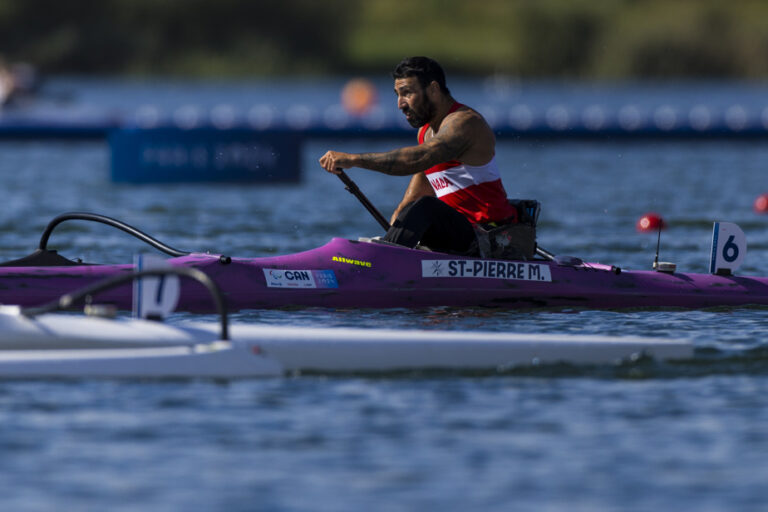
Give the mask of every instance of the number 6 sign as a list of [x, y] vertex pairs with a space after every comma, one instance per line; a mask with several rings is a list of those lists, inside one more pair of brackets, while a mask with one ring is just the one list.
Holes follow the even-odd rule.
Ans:
[[746, 238], [742, 230], [735, 223], [721, 222], [715, 222], [713, 229], [710, 268], [710, 273], [721, 275], [731, 275], [741, 264], [747, 252], [747, 247]]

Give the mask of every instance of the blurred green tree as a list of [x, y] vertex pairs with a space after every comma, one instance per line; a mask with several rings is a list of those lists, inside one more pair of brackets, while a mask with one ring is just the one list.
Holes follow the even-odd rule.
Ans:
[[332, 2], [317, 2], [313, 0], [264, 0], [258, 1], [216, 0], [104, 0], [97, 2], [82, 0], [26, 0], [22, 2], [2, 0], [0, 4], [0, 51], [10, 59], [29, 61], [49, 72], [86, 73], [146, 73], [214, 75], [218, 73], [253, 75], [276, 73], [316, 72], [335, 65], [334, 59], [343, 56], [342, 38], [338, 35], [354, 16], [357, 3], [352, 0], [336, 0]]
[[764, 0], [551, 0], [362, 0], [217, 0], [69, 0], [0, 0], [0, 55], [11, 61], [28, 61], [48, 73], [171, 74], [211, 76], [251, 76], [336, 73], [351, 74], [385, 73], [406, 55], [429, 55], [441, 61], [452, 74], [498, 74], [522, 77], [593, 78], [670, 78], [689, 77], [768, 78], [768, 3]]

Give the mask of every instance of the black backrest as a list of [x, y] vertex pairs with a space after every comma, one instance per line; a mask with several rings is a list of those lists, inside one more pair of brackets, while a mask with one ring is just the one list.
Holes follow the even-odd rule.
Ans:
[[536, 200], [524, 199], [508, 199], [509, 203], [517, 209], [519, 217], [518, 222], [522, 224], [527, 224], [536, 227], [541, 208], [540, 206], [540, 202]]

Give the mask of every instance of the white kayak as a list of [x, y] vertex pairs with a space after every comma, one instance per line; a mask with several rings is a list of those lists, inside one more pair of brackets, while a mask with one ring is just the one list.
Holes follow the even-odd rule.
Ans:
[[626, 336], [547, 334], [517, 334], [471, 331], [437, 331], [353, 328], [325, 328], [243, 324], [230, 326], [228, 340], [222, 340], [220, 323], [196, 322], [172, 324], [133, 318], [108, 318], [50, 313], [27, 316], [16, 306], [1, 306], [0, 311], [0, 378], [82, 377], [221, 378], [270, 377], [308, 372], [333, 374], [383, 372], [410, 370], [499, 370], [522, 366], [556, 363], [585, 364], [611, 364], [642, 355], [661, 360], [690, 359], [693, 355], [693, 346], [689, 340]]

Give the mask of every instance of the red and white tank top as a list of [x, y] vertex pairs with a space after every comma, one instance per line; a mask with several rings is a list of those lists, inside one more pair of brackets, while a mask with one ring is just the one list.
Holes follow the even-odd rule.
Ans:
[[[510, 222], [517, 222], [517, 211], [508, 201], [500, 176], [494, 156], [487, 164], [480, 166], [471, 166], [455, 160], [438, 164], [426, 170], [425, 174], [438, 198], [464, 215], [471, 222], [480, 224], [497, 221], [506, 220]], [[420, 128], [418, 135], [419, 144], [424, 143], [425, 136], [429, 123]], [[462, 106], [457, 101], [448, 113], [453, 112]]]

